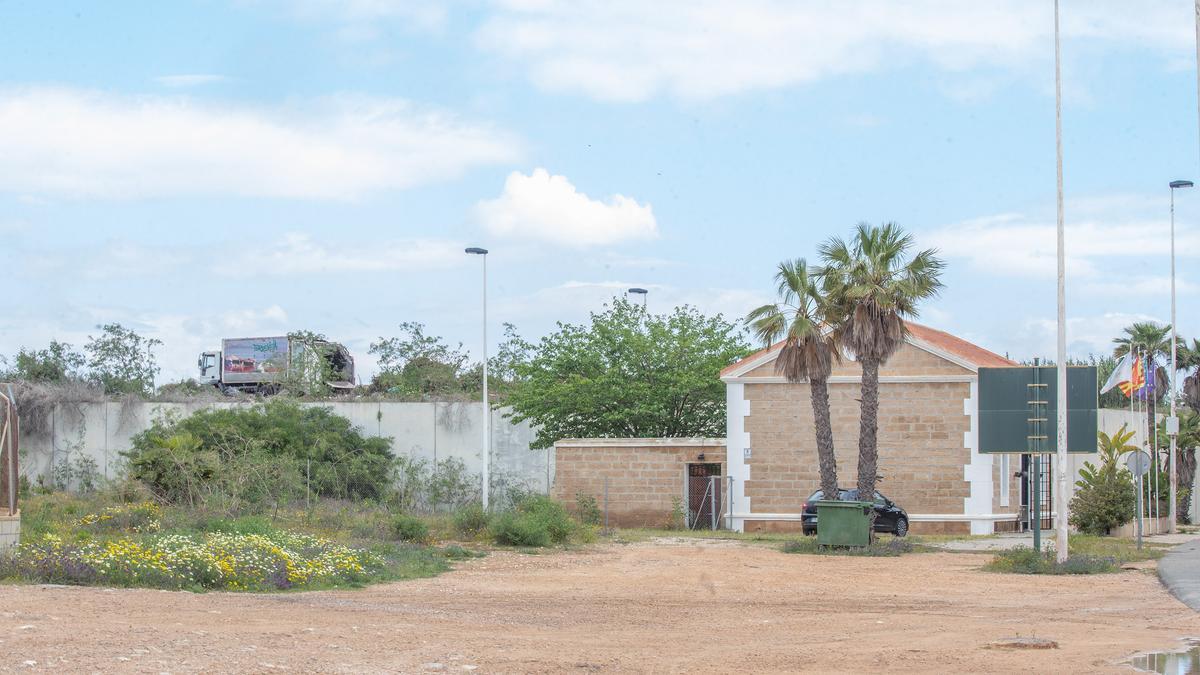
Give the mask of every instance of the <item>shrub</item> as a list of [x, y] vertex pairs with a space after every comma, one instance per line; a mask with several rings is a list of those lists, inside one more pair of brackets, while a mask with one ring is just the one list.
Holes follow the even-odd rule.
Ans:
[[390, 439], [363, 437], [348, 420], [323, 407], [305, 406], [281, 398], [254, 407], [201, 410], [186, 418], [169, 417], [156, 420], [152, 427], [132, 438], [132, 449], [125, 453], [130, 476], [147, 484], [160, 499], [170, 503], [194, 505], [209, 496], [225, 500], [228, 509], [252, 508], [293, 499], [307, 489], [316, 496], [349, 499], [382, 499], [390, 490], [394, 461]]
[[1082, 533], [1101, 535], [1107, 534], [1111, 530], [1131, 521], [1135, 515], [1136, 505], [1136, 490], [1129, 478], [1128, 471], [1099, 474], [1094, 480], [1080, 481], [1080, 486], [1070, 503], [1069, 523]]
[[1020, 546], [1010, 550], [999, 552], [984, 568], [989, 571], [1022, 574], [1094, 574], [1115, 572], [1119, 570], [1119, 566], [1115, 558], [1102, 556], [1083, 555], [1079, 554], [1069, 556], [1065, 562], [1057, 563], [1054, 551], [1038, 552], [1028, 547]]
[[391, 524], [391, 531], [394, 538], [401, 541], [418, 543], [427, 541], [429, 538], [429, 529], [425, 522], [413, 516], [401, 514], [393, 518]]
[[590, 525], [600, 525], [602, 521], [603, 515], [595, 497], [591, 495], [582, 493], [576, 493], [576, 504], [580, 521], [585, 524]]
[[834, 555], [873, 557], [897, 557], [917, 550], [916, 546], [908, 539], [894, 538], [883, 540], [878, 540], [865, 547], [842, 547], [820, 546], [815, 536], [803, 539], [786, 542], [781, 549], [784, 553], [795, 554]]
[[487, 529], [489, 520], [487, 514], [479, 503], [475, 502], [460, 508], [454, 513], [453, 524], [455, 532], [461, 537], [474, 538]]
[[540, 495], [526, 496], [511, 510], [503, 512], [493, 518], [489, 528], [493, 538], [497, 543], [516, 546], [544, 547], [549, 545], [565, 543], [577, 529], [576, 524], [562, 505], [549, 497]]

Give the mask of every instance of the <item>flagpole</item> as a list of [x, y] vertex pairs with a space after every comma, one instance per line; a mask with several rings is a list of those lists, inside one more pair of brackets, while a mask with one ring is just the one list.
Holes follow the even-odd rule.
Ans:
[[1068, 399], [1066, 360], [1065, 283], [1065, 240], [1063, 178], [1063, 159], [1061, 109], [1061, 58], [1059, 16], [1059, 0], [1054, 0], [1055, 90], [1057, 201], [1057, 401], [1056, 411], [1057, 423], [1056, 467], [1058, 507], [1055, 524], [1057, 533], [1056, 558], [1059, 563], [1067, 562], [1068, 554], [1068, 485], [1067, 481]]

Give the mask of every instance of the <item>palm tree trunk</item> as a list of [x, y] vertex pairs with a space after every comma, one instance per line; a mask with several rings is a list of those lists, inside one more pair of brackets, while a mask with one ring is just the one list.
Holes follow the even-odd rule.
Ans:
[[[878, 471], [878, 456], [877, 439], [879, 396], [879, 360], [863, 358], [861, 361], [862, 371], [859, 445], [858, 473], [857, 486], [860, 501], [873, 501]], [[872, 527], [874, 522], [874, 510], [871, 513]]]
[[1194, 488], [1196, 465], [1195, 449], [1188, 449], [1178, 448], [1176, 457], [1177, 497], [1177, 513], [1180, 520], [1190, 523], [1190, 504]]
[[820, 478], [820, 484], [824, 499], [837, 499], [838, 492], [836, 460], [832, 432], [827, 380], [812, 378], [810, 382], [810, 395], [813, 411], [815, 432]]

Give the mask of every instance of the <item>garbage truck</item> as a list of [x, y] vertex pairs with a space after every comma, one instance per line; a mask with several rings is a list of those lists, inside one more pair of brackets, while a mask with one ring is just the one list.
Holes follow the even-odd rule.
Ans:
[[198, 361], [200, 383], [214, 386], [227, 394], [245, 393], [270, 395], [278, 392], [285, 386], [300, 389], [326, 386], [336, 390], [348, 390], [354, 387], [354, 360], [344, 345], [322, 339], [311, 339], [286, 336], [222, 339], [221, 351], [207, 351], [200, 354]]

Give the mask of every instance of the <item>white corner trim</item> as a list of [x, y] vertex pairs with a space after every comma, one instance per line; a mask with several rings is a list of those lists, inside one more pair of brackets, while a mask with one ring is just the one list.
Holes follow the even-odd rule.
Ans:
[[[902, 375], [880, 376], [879, 381], [884, 384], [901, 383], [971, 383], [977, 381], [977, 374], [940, 374], [938, 375]], [[753, 377], [735, 376], [730, 375], [720, 379], [727, 384], [738, 383], [769, 384], [785, 384], [789, 381], [783, 376], [763, 376]], [[856, 384], [861, 383], [861, 376], [831, 376], [828, 381], [831, 384]]]
[[[964, 413], [969, 419], [969, 428], [964, 433], [964, 448], [969, 451], [969, 461], [964, 467], [964, 480], [968, 481], [969, 489], [968, 496], [964, 498], [963, 513], [983, 513], [991, 511], [994, 491], [993, 482], [993, 457], [989, 454], [978, 453], [979, 403], [977, 382], [971, 382], [969, 398], [964, 399]], [[984, 521], [972, 521], [970, 534], [991, 534], [995, 531], [992, 523]]]
[[592, 439], [563, 439], [555, 442], [554, 447], [673, 447], [725, 447], [726, 441], [722, 438], [596, 438]]
[[[751, 510], [750, 498], [745, 495], [745, 486], [750, 477], [750, 467], [746, 460], [745, 453], [748, 448], [753, 455], [750, 436], [745, 430], [745, 419], [750, 413], [750, 401], [745, 399], [743, 383], [728, 383], [726, 387], [727, 399], [727, 424], [726, 469], [731, 481], [731, 493], [730, 497], [731, 511], [743, 511], [747, 512]], [[731, 529], [739, 532], [744, 531], [744, 520], [733, 516], [727, 526]]]

